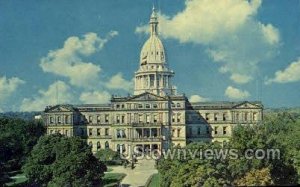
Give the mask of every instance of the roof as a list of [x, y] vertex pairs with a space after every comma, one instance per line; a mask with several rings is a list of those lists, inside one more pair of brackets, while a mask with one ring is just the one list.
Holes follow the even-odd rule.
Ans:
[[197, 102], [191, 103], [191, 106], [195, 109], [231, 109], [247, 103], [251, 104], [252, 105], [256, 105], [258, 107], [263, 108], [263, 106], [261, 102], [259, 101], [242, 101], [238, 102], [222, 101], [215, 101], [211, 102]]

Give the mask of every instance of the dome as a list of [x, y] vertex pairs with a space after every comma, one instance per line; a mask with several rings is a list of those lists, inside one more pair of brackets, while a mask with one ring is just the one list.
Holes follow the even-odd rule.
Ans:
[[156, 63], [154, 64], [161, 63], [165, 63], [165, 54], [164, 47], [161, 41], [158, 37], [157, 35], [151, 35], [150, 37], [145, 43], [142, 48], [140, 56], [140, 61], [141, 65], [151, 64]]

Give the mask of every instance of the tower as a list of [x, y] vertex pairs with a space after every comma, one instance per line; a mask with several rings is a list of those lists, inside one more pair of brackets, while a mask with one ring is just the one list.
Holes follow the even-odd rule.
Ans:
[[141, 51], [140, 56], [140, 62], [138, 71], [135, 72], [135, 85], [134, 96], [142, 93], [147, 92], [162, 96], [169, 95], [174, 95], [176, 91], [174, 86], [172, 86], [172, 82], [171, 80], [174, 75], [173, 71], [169, 69], [165, 52], [164, 47], [161, 41], [158, 36], [158, 19], [156, 11], [154, 6], [152, 12], [149, 23], [150, 29], [150, 36], [148, 40], [144, 44]]

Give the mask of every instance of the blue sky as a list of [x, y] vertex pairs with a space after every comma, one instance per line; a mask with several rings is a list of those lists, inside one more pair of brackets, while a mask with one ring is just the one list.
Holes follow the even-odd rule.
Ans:
[[291, 107], [300, 106], [300, 0], [245, 1], [233, 0], [219, 1], [193, 0], [189, 1], [169, 0], [132, 0], [98, 1], [94, 0], [84, 1], [31, 1], [1, 0], [0, 5], [0, 111], [21, 111], [42, 110], [45, 106], [60, 103], [107, 103], [111, 94], [127, 95], [132, 92], [132, 79], [139, 63], [139, 54], [142, 46], [148, 37], [148, 23], [153, 3], [160, 15], [160, 22], [159, 27], [160, 35], [167, 52], [168, 63], [175, 72], [174, 82], [178, 89], [178, 93], [185, 93], [192, 101], [237, 100], [261, 100], [266, 107]]

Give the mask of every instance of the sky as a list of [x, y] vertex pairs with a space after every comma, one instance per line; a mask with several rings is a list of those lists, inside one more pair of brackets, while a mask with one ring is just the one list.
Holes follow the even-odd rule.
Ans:
[[140, 50], [149, 36], [148, 22], [154, 4], [159, 16], [159, 34], [165, 48], [169, 65], [175, 72], [174, 83], [178, 89], [178, 93], [184, 93], [192, 102], [225, 100], [226, 101], [262, 101], [265, 107], [300, 107], [300, 0], [294, 0], [285, 1], [279, 0], [266, 1], [256, 0], [185, 0], [100, 0], [74, 1], [62, 0], [57, 1], [35, 0], [22, 1], [12, 0], [0, 0], [0, 112], [11, 111], [41, 111], [48, 105], [53, 105], [60, 103], [80, 104], [109, 103], [112, 94], [126, 96], [133, 93], [133, 82], [134, 72], [138, 69]]

